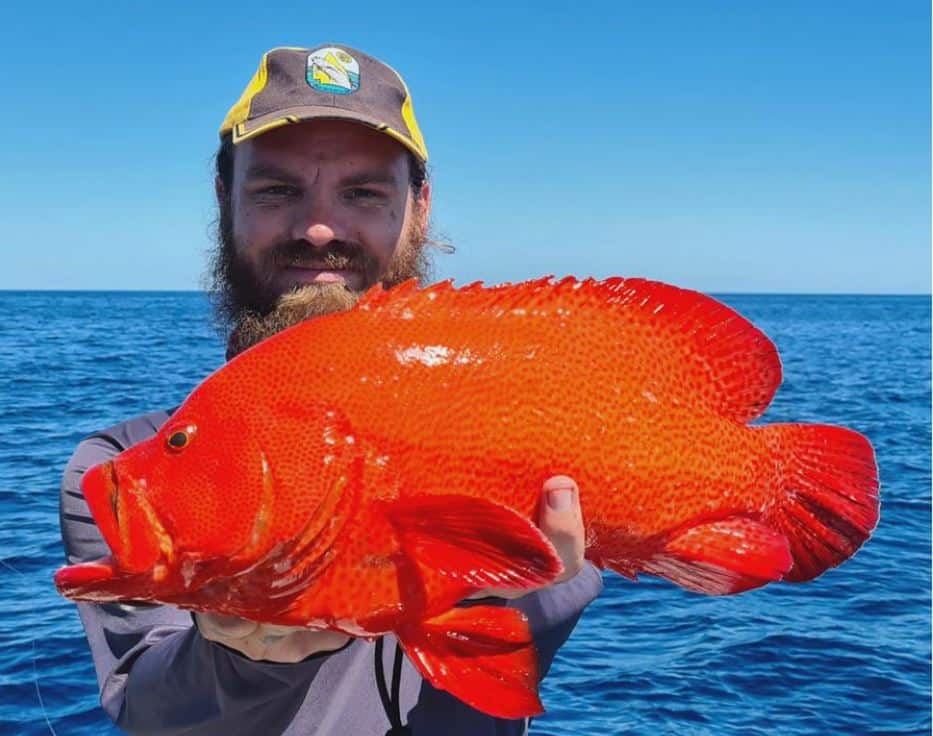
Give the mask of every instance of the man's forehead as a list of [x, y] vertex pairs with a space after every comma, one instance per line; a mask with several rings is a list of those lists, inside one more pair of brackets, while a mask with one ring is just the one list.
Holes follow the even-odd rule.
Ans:
[[334, 120], [318, 120], [310, 122], [283, 126], [238, 144], [235, 159], [242, 171], [261, 163], [274, 163], [278, 165], [336, 162], [351, 166], [358, 164], [368, 166], [379, 165], [389, 168], [399, 168], [402, 174], [408, 154], [405, 148], [389, 137], [369, 127], [356, 123]]

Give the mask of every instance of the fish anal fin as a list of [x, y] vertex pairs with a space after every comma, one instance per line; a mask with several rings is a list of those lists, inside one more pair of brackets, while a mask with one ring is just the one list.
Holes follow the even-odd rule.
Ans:
[[464, 608], [455, 608], [438, 616], [408, 626], [396, 632], [402, 646], [411, 661], [434, 687], [447, 691], [470, 706], [495, 717], [513, 719], [537, 715], [544, 711], [538, 695], [538, 666], [537, 655], [525, 615], [516, 609], [490, 606], [471, 606]]
[[714, 595], [732, 594], [755, 588], [783, 578], [793, 564], [787, 537], [758, 520], [741, 515], [720, 520], [706, 522], [684, 528], [666, 541], [664, 547], [643, 563], [643, 570], [670, 580], [692, 591]]
[[386, 503], [386, 515], [395, 529], [403, 554], [416, 564], [423, 576], [439, 575], [476, 589], [491, 588], [534, 588], [553, 582], [563, 569], [561, 561], [550, 542], [529, 519], [510, 508], [484, 499], [455, 494], [432, 495], [421, 494]]

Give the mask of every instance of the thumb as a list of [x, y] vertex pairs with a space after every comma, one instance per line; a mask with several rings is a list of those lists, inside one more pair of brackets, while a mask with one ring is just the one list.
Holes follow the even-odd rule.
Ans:
[[549, 478], [543, 485], [541, 500], [539, 504], [539, 517], [538, 524], [542, 532], [548, 537], [564, 564], [564, 571], [558, 580], [566, 580], [576, 575], [583, 566], [585, 547], [585, 535], [577, 483], [567, 476], [560, 475]]

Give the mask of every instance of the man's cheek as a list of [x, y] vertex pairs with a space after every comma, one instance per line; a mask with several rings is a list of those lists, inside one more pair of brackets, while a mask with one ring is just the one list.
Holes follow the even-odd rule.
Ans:
[[273, 236], [273, 229], [268, 227], [268, 223], [247, 215], [235, 219], [233, 232], [234, 238], [240, 258], [249, 263], [255, 268], [265, 265], [269, 260], [273, 245], [277, 242]]

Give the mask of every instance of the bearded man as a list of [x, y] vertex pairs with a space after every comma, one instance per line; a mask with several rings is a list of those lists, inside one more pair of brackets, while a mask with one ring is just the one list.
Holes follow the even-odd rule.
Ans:
[[[327, 46], [310, 49], [275, 49], [264, 54], [257, 72], [221, 126], [215, 185], [219, 209], [217, 249], [212, 262], [212, 283], [218, 316], [228, 331], [228, 358], [295, 322], [351, 307], [362, 292], [379, 282], [387, 288], [410, 278], [426, 280], [430, 189], [426, 173], [427, 153], [404, 81], [390, 67], [352, 48]], [[144, 734], [378, 736], [411, 733], [473, 736], [528, 733], [528, 720], [504, 721], [479, 712], [424, 681], [390, 635], [371, 643], [336, 632], [274, 626], [207, 613], [192, 614], [166, 606], [79, 604], [79, 610], [96, 666], [103, 709], [126, 732]], [[565, 571], [558, 583], [521, 596], [511, 591], [485, 591], [478, 596], [521, 608], [529, 616], [543, 676], [584, 608], [602, 590], [599, 572], [583, 560], [584, 542], [578, 490], [571, 479], [558, 475], [543, 484], [538, 523], [564, 561]], [[93, 560], [109, 553], [79, 489], [83, 472], [156, 433], [172, 412], [168, 409], [130, 420], [88, 437], [78, 447], [64, 473], [61, 500], [63, 538], [69, 564]]]

